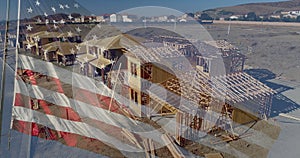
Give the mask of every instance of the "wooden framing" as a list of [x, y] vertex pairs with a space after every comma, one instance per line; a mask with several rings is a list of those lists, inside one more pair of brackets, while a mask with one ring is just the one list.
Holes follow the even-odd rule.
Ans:
[[[181, 52], [171, 47], [163, 47], [159, 44], [152, 43], [149, 47], [145, 46], [137, 45], [128, 48], [124, 51], [126, 57], [127, 69], [125, 73], [120, 72], [121, 75], [117, 75], [119, 80], [125, 85], [128, 86], [128, 90], [123, 91], [128, 94], [133, 103], [146, 106], [150, 109], [145, 114], [150, 117], [174, 115], [176, 119], [175, 138], [179, 145], [184, 145], [186, 139], [194, 139], [198, 137], [201, 132], [213, 133], [217, 130], [233, 130], [232, 120], [242, 124], [244, 120], [240, 121], [238, 114], [249, 115], [249, 120], [254, 117], [262, 119], [269, 117], [272, 95], [276, 92], [271, 89], [244, 72], [242, 73], [245, 57], [227, 42], [223, 43], [219, 41], [216, 49], [221, 49], [222, 56], [226, 63], [226, 75], [210, 76], [210, 69], [211, 63], [215, 56], [211, 55], [204, 57], [198, 57], [198, 65], [193, 72], [178, 71], [182, 74], [178, 76], [169, 71], [168, 66], [158, 66], [152, 63], [160, 63], [166, 59], [172, 58], [176, 59], [185, 56]], [[176, 148], [174, 145], [168, 145], [169, 149], [175, 157], [182, 157], [181, 153]], [[146, 156], [150, 157], [154, 154], [148, 152], [151, 146], [149, 140], [144, 140], [145, 152]], [[210, 62], [207, 64], [208, 68], [207, 72], [204, 72], [203, 65], [199, 64], [200, 59], [206, 59]], [[144, 115], [141, 107], [133, 106], [134, 110], [138, 113], [139, 117]], [[174, 142], [169, 136], [164, 135], [162, 138], [165, 142]], [[149, 83], [154, 83], [159, 86], [148, 91], [150, 87]], [[252, 103], [244, 109], [237, 109], [248, 103]], [[112, 71], [109, 78], [116, 78], [114, 72]], [[131, 141], [136, 144], [132, 136], [127, 134]], [[182, 104], [189, 103], [186, 105], [179, 105], [182, 100], [179, 99], [184, 99]], [[172, 64], [179, 64], [177, 63], [166, 63], [171, 65], [175, 68]], [[161, 97], [167, 95], [166, 99]], [[182, 110], [179, 106], [186, 108]], [[114, 82], [109, 81], [110, 85]], [[211, 118], [205, 117], [206, 115]]]
[[143, 141], [145, 156], [147, 158], [155, 158], [156, 154], [155, 153], [155, 147], [153, 142], [152, 139], [144, 139]]
[[163, 134], [161, 137], [162, 139], [165, 143], [166, 145], [167, 143], [167, 147], [170, 151], [173, 156], [173, 157], [178, 158], [184, 158], [185, 156], [176, 144], [172, 143], [174, 142], [172, 138], [168, 135], [167, 134]]

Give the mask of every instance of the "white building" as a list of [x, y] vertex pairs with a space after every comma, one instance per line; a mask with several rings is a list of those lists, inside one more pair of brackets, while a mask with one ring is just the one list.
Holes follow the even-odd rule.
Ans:
[[178, 20], [180, 21], [178, 22], [187, 22], [187, 20], [183, 18]]
[[128, 15], [122, 15], [123, 22], [133, 22], [133, 20], [129, 18], [128, 19]]
[[287, 15], [283, 15], [283, 17], [289, 18], [296, 19], [298, 16], [294, 14], [289, 14]]
[[81, 18], [76, 18], [73, 20], [77, 23], [80, 23], [81, 22]]
[[111, 14], [110, 17], [110, 22], [123, 22], [123, 18], [122, 15], [118, 14]]
[[233, 15], [229, 17], [231, 20], [238, 20], [240, 18], [238, 16], [234, 15]]
[[290, 14], [293, 15], [300, 16], [300, 11], [290, 11]]
[[166, 22], [168, 19], [168, 17], [166, 16], [159, 16], [158, 18], [158, 22]]
[[279, 19], [281, 18], [280, 15], [271, 15], [270, 18]]
[[111, 14], [110, 17], [110, 22], [117, 22], [117, 15], [115, 14]]
[[96, 16], [96, 22], [105, 22], [104, 16]]

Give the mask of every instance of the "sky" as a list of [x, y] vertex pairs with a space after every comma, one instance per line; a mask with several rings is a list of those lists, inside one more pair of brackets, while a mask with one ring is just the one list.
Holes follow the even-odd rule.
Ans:
[[257, 2], [269, 2], [280, 1], [278, 0], [77, 0], [78, 2], [79, 3], [96, 14], [100, 14], [109, 13], [119, 12], [123, 10], [135, 7], [148, 6], [158, 6], [171, 8], [183, 12], [195, 12], [201, 10], [209, 9], [219, 7], [226, 6], [230, 6], [240, 4], [250, 3]]
[[[268, 2], [281, 1], [279, 0], [76, 0], [78, 4], [79, 4], [84, 8], [92, 13], [92, 14], [99, 15], [107, 13], [117, 13], [130, 8], [148, 6], [157, 6], [171, 8], [177, 10], [181, 12], [191, 12], [225, 6], [229, 6], [241, 4], [259, 2]], [[19, 0], [8, 0], [11, 2], [11, 6], [10, 13], [11, 19], [16, 19], [16, 15], [17, 1]], [[6, 13], [6, 0], [0, 0], [0, 20], [4, 20]], [[71, 2], [75, 0], [51, 0], [51, 3], [77, 3], [75, 2]], [[22, 5], [34, 5], [36, 0], [21, 0]], [[38, 0], [41, 2], [48, 1], [46, 0]], [[50, 8], [50, 4], [48, 7], [46, 4], [45, 8], [46, 7]]]

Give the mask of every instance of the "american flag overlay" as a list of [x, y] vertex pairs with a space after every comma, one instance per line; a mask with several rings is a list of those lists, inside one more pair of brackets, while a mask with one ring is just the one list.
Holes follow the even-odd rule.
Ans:
[[[225, 40], [213, 41], [196, 20], [181, 15], [167, 17], [168, 22], [162, 22], [165, 17], [142, 17], [124, 12], [100, 15], [93, 15], [77, 2], [68, 0], [21, 0], [18, 5], [19, 13], [17, 20], [10, 20], [9, 26], [10, 34], [16, 35], [10, 46], [5, 45], [8, 54], [7, 64], [13, 75], [9, 80], [13, 81], [13, 94], [12, 105], [5, 105], [11, 112], [7, 118], [3, 116], [1, 121], [10, 122], [10, 127], [3, 134], [1, 155], [9, 157], [171, 157], [253, 157], [251, 150], [255, 150], [265, 157], [276, 139], [262, 131], [251, 127], [262, 126], [266, 129], [278, 130], [277, 126], [267, 121], [270, 115], [273, 95], [275, 91], [243, 71], [244, 67], [245, 57], [237, 48]], [[199, 29], [197, 33], [189, 32], [189, 26]], [[189, 22], [183, 22], [184, 17]], [[243, 150], [246, 145], [249, 150]]]

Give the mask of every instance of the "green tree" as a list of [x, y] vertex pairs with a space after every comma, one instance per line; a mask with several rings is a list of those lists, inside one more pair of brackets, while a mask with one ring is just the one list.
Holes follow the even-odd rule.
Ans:
[[200, 17], [201, 20], [213, 20], [212, 16], [211, 18], [207, 13], [202, 13]]
[[256, 21], [257, 20], [257, 16], [255, 12], [249, 12], [247, 15], [246, 19], [249, 21]]
[[296, 21], [299, 22], [300, 22], [300, 16], [297, 16], [297, 17]]

